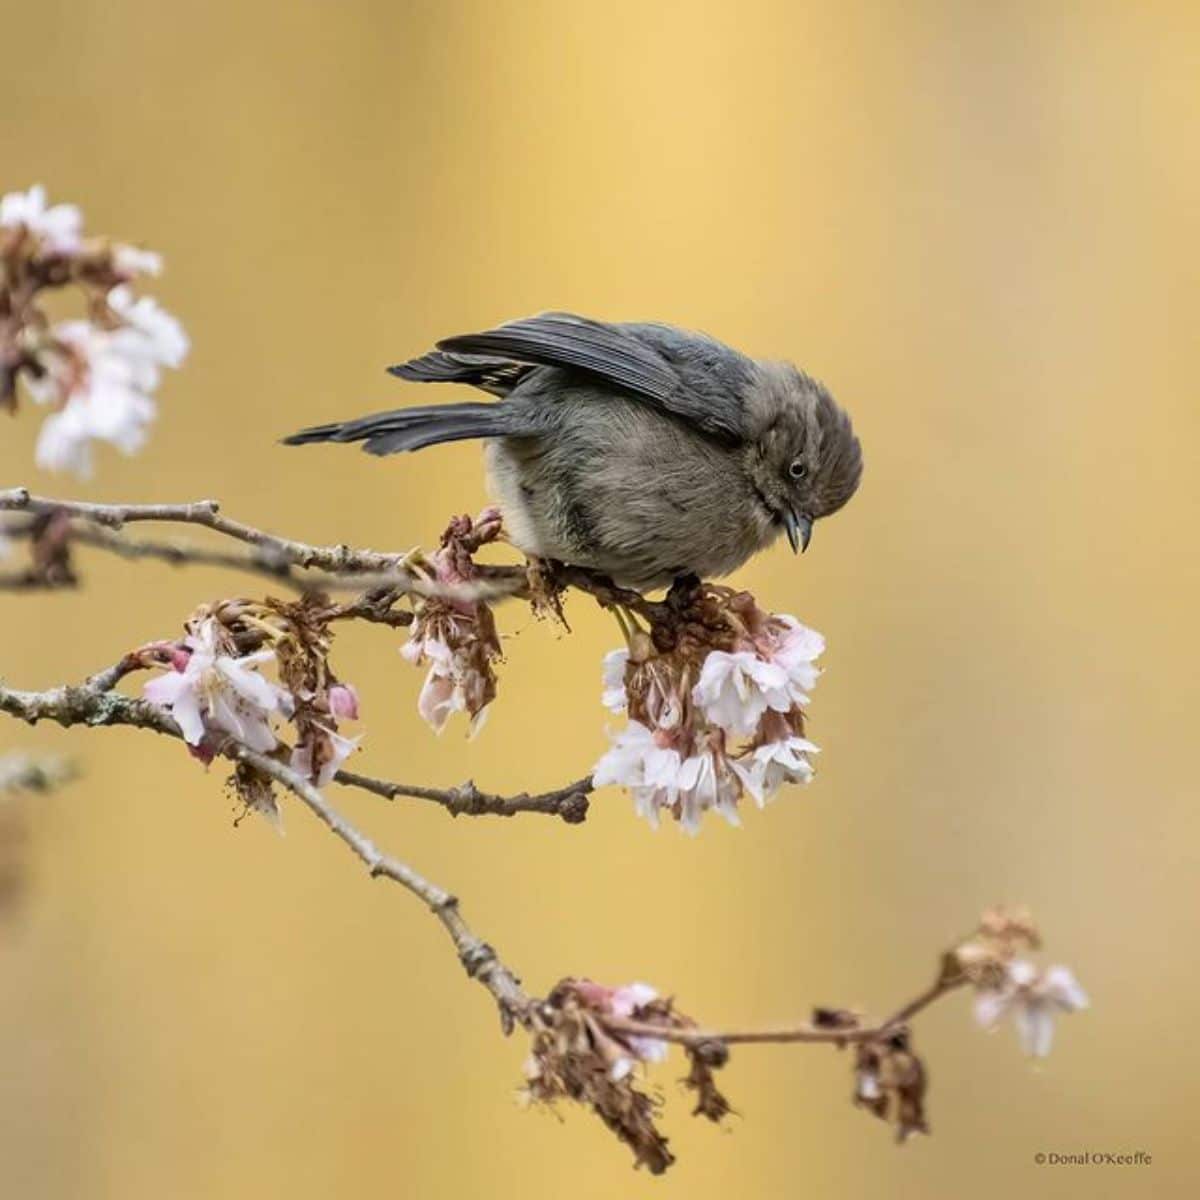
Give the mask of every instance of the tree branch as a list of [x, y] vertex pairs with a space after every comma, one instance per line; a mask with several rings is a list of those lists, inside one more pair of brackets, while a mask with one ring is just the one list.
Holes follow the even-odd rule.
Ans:
[[[439, 586], [405, 568], [413, 551], [385, 553], [343, 545], [321, 546], [286, 538], [221, 515], [218, 501], [206, 500], [177, 504], [100, 504], [35, 496], [24, 488], [0, 490], [0, 512], [26, 512], [36, 516], [58, 514], [94, 527], [79, 540], [127, 558], [157, 558], [177, 564], [194, 563], [233, 567], [316, 590], [393, 588], [410, 594], [471, 599], [501, 598], [527, 591], [526, 573], [522, 567], [490, 568], [481, 582], [455, 587]], [[255, 548], [249, 556], [232, 555], [181, 544], [129, 541], [115, 535], [128, 524], [140, 522], [195, 524]], [[8, 576], [7, 586], [29, 588], [39, 584], [30, 578]], [[296, 578], [291, 568], [319, 571], [325, 574]], [[29, 531], [18, 528], [11, 531], [19, 537]]]
[[[419, 898], [445, 928], [468, 975], [483, 984], [497, 1002], [506, 1033], [515, 1022], [527, 1023], [531, 1002], [514, 973], [499, 959], [493, 948], [474, 933], [460, 913], [457, 897], [431, 882], [401, 860], [383, 853], [323, 798], [319, 790], [284, 763], [228, 739], [217, 748], [219, 753], [233, 762], [246, 764], [292, 792], [327, 828], [365, 864], [371, 876], [391, 879]], [[118, 668], [96, 674], [82, 686], [54, 688], [43, 692], [18, 691], [0, 685], [0, 711], [32, 724], [49, 719], [63, 726], [127, 726], [148, 729], [175, 738], [183, 738], [178, 725], [166, 711], [146, 701], [129, 698], [104, 686]]]
[[[339, 590], [378, 591], [393, 589], [402, 594], [469, 600], [496, 600], [532, 597], [528, 566], [478, 565], [478, 578], [468, 584], [439, 585], [406, 568], [413, 551], [386, 553], [340, 545], [321, 546], [283, 537], [221, 515], [218, 501], [206, 500], [176, 504], [100, 504], [36, 496], [20, 487], [0, 491], [0, 512], [22, 512], [37, 516], [60, 515], [71, 520], [70, 540], [129, 559], [158, 559], [178, 566], [188, 564], [221, 566], [260, 575], [300, 590], [335, 591]], [[557, 563], [547, 564], [546, 583], [552, 588], [572, 588], [592, 596], [604, 608], [622, 607], [650, 618], [666, 610], [667, 603], [650, 600], [588, 569]], [[195, 524], [253, 547], [252, 554], [232, 554], [178, 542], [131, 540], [118, 534], [125, 525], [137, 522]], [[33, 590], [74, 585], [74, 578], [47, 579], [29, 571], [0, 575], [0, 590]], [[13, 525], [3, 531], [16, 538], [33, 536], [32, 526]]]
[[221, 515], [217, 500], [204, 500], [180, 504], [102, 504], [52, 499], [33, 495], [24, 487], [0, 491], [0, 511], [17, 511], [38, 514], [62, 513], [115, 531], [135, 522], [165, 522], [197, 525], [270, 553], [281, 563], [306, 568], [317, 568], [337, 574], [390, 571], [402, 565], [406, 555], [353, 549], [344, 545], [325, 547], [307, 544], [272, 534]]
[[432, 801], [444, 807], [452, 816], [467, 815], [486, 815], [511, 816], [524, 812], [541, 813], [559, 816], [569, 825], [585, 821], [589, 807], [588, 797], [593, 789], [592, 778], [587, 776], [554, 790], [535, 794], [525, 792], [509, 796], [480, 791], [472, 780], [450, 790], [385, 781], [341, 769], [334, 778], [335, 783], [358, 788], [390, 800], [402, 796]]

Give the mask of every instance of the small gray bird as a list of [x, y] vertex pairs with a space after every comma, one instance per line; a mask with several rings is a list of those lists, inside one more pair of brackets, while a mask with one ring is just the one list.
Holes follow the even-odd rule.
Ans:
[[600, 322], [565, 313], [546, 313], [476, 334], [449, 337], [421, 357], [388, 369], [407, 381], [468, 383], [501, 401], [414, 407], [308, 428], [283, 440], [288, 444], [364, 441], [367, 453], [385, 455], [463, 439], [485, 438], [487, 470], [512, 540], [525, 553], [594, 569], [627, 586], [643, 589], [666, 585], [682, 574], [711, 578], [728, 574], [785, 531], [794, 550], [807, 549], [814, 521], [840, 509], [856, 491], [861, 475], [861, 449], [848, 417], [821, 384], [790, 364], [752, 360], [713, 338], [664, 324]]

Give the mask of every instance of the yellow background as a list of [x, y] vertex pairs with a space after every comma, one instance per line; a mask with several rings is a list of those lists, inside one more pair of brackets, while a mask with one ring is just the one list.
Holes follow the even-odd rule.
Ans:
[[[406, 3], [176, 4], [110, 2], [5, 5], [0, 191], [36, 183], [84, 206], [90, 228], [143, 241], [168, 257], [158, 293], [195, 339], [187, 369], [166, 381], [150, 448], [133, 461], [106, 452], [91, 486], [33, 470], [34, 411], [5, 424], [0, 481], [73, 496], [140, 501], [220, 497], [230, 514], [305, 538], [398, 548], [434, 537], [447, 515], [482, 503], [478, 448], [467, 444], [379, 462], [344, 448], [285, 450], [274, 439], [304, 423], [437, 398], [387, 378], [381, 369], [446, 335], [549, 307], [702, 327], [755, 354], [793, 358], [826, 380], [852, 412], [866, 448], [865, 485], [846, 511], [820, 526], [803, 561], [779, 547], [738, 576], [771, 608], [796, 613], [828, 636], [827, 670], [811, 705], [821, 776], [732, 831], [714, 819], [697, 840], [639, 824], [622, 794], [600, 794], [582, 828], [538, 818], [452, 821], [436, 808], [336, 792], [335, 801], [387, 846], [462, 895], [467, 916], [538, 991], [566, 973], [652, 981], [709, 1022], [772, 1022], [803, 1016], [813, 1001], [885, 1009], [924, 984], [937, 951], [989, 901], [1026, 901], [1093, 998], [1093, 1011], [1064, 1021], [1049, 1064], [1033, 1071], [1007, 1031], [986, 1038], [958, 996], [921, 1019], [916, 1036], [931, 1065], [933, 1138], [896, 1150], [883, 1126], [848, 1106], [848, 1062], [824, 1048], [744, 1049], [724, 1077], [740, 1115], [725, 1133], [689, 1118], [674, 1064], [659, 1073], [677, 1165], [662, 1181], [631, 1173], [628, 1155], [590, 1115], [522, 1113], [512, 1101], [525, 1046], [499, 1038], [490, 1000], [464, 978], [435, 922], [401, 891], [366, 875], [301, 809], [288, 804], [282, 841], [261, 822], [231, 828], [232, 802], [177, 745], [128, 731], [0, 730], [0, 745], [61, 749], [81, 757], [85, 780], [34, 807], [28, 891], [0, 940], [0, 1172], [12, 1197], [667, 1196], [1195, 1195], [1196, 1042], [1197, 381], [1200, 13], [1187, 4]], [[569, 638], [508, 608], [500, 700], [481, 738], [433, 737], [414, 716], [419, 675], [395, 654], [400, 637], [373, 627], [342, 634], [334, 662], [364, 693], [364, 771], [413, 781], [540, 789], [584, 772], [605, 745], [597, 665], [618, 637], [613, 621], [576, 598]], [[74, 680], [151, 636], [173, 635], [195, 603], [258, 586], [220, 573], [83, 556], [84, 591], [3, 598], [0, 671], [18, 686]], [[1149, 1151], [1149, 1168], [1036, 1168], [1035, 1152]]]

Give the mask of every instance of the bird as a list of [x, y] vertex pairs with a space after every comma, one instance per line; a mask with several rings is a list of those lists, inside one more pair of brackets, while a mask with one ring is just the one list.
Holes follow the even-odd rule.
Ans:
[[286, 445], [362, 442], [367, 453], [382, 456], [468, 439], [483, 439], [487, 474], [511, 543], [528, 555], [588, 569], [632, 589], [651, 590], [687, 576], [711, 579], [726, 576], [785, 533], [794, 552], [807, 549], [815, 522], [840, 510], [860, 486], [863, 454], [849, 417], [821, 383], [790, 363], [753, 359], [710, 336], [661, 323], [600, 321], [564, 312], [547, 312], [476, 333], [447, 337], [421, 356], [387, 369], [407, 382], [469, 384], [494, 400], [408, 407], [310, 427], [282, 439]]

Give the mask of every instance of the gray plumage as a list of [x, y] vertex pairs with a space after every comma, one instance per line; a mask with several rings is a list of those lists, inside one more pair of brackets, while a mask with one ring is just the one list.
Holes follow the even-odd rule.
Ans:
[[488, 473], [514, 543], [528, 553], [598, 570], [625, 585], [642, 588], [665, 585], [684, 573], [709, 578], [727, 574], [786, 531], [794, 549], [807, 546], [813, 522], [842, 508], [859, 485], [862, 453], [848, 417], [821, 384], [790, 364], [756, 361], [705, 335], [660, 324], [596, 322], [566, 313], [548, 313], [480, 333], [446, 338], [431, 353], [389, 369], [407, 381], [465, 383], [497, 397], [499, 401], [421, 406], [313, 427], [284, 439], [287, 444], [362, 441], [369, 454], [384, 455], [464, 439], [485, 439]]

